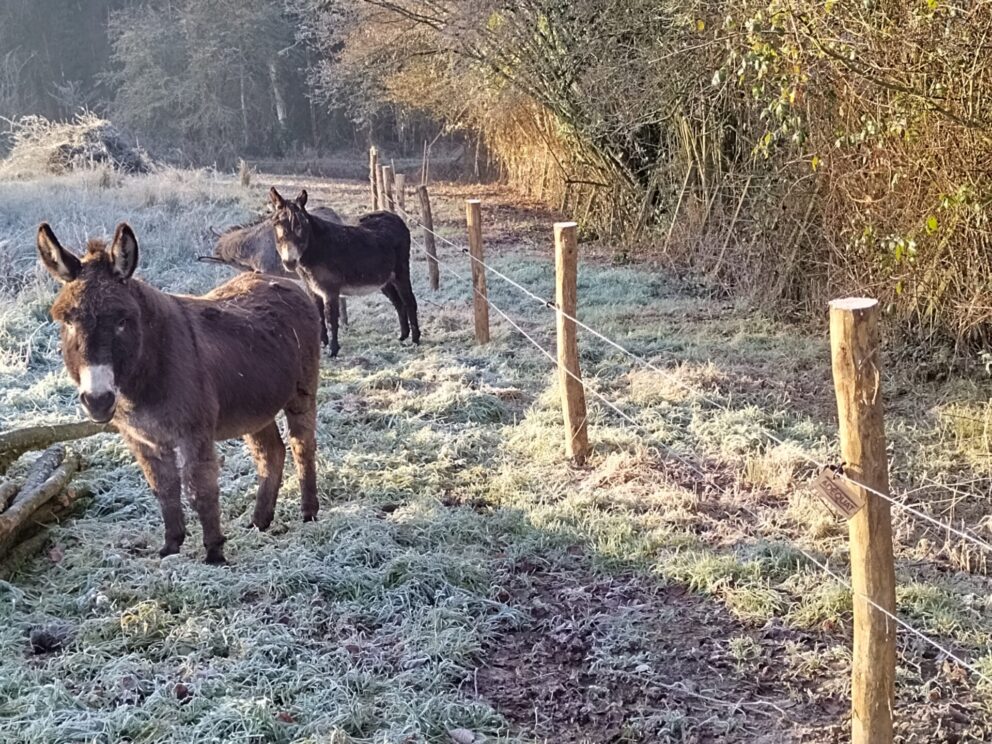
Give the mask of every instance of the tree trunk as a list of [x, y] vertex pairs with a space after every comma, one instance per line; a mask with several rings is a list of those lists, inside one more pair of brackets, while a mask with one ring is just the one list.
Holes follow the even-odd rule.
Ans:
[[243, 144], [246, 151], [249, 147], [250, 142], [249, 125], [249, 120], [247, 108], [245, 71], [242, 64], [240, 75], [240, 103], [242, 116], [243, 132]]
[[279, 84], [278, 68], [277, 64], [274, 60], [269, 63], [269, 71], [275, 105], [276, 115], [281, 132], [285, 132], [287, 127], [287, 107], [286, 102]]

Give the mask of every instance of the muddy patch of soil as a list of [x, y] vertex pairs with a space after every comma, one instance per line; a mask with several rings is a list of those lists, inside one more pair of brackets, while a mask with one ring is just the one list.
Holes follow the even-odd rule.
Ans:
[[469, 684], [513, 723], [521, 735], [552, 742], [747, 742], [832, 741], [832, 730], [843, 724], [848, 704], [843, 698], [825, 697], [810, 703], [800, 685], [785, 685], [782, 680], [788, 676], [783, 650], [787, 639], [807, 650], [815, 650], [824, 639], [773, 624], [761, 629], [749, 628], [730, 617], [725, 609], [678, 586], [656, 586], [644, 577], [599, 575], [579, 567], [578, 559], [566, 568], [542, 569], [525, 560], [517, 564], [508, 585], [515, 603], [529, 615], [522, 626], [490, 648], [488, 657]]

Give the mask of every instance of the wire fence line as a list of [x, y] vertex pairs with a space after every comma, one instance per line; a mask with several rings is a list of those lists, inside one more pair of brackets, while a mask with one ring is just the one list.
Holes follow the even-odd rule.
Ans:
[[[965, 660], [946, 646], [937, 641], [855, 589], [851, 581], [831, 569], [827, 563], [819, 560], [798, 544], [793, 543], [794, 548], [807, 560], [850, 591], [852, 595], [863, 601], [914, 636], [988, 684], [992, 685], [992, 678], [973, 664]], [[758, 523], [762, 521], [761, 515], [732, 497], [729, 488], [722, 486], [696, 464], [688, 460], [664, 442], [656, 442], [678, 460], [701, 476], [737, 507], [754, 518]], [[655, 440], [655, 435], [596, 389], [591, 387], [581, 378], [562, 366], [563, 371], [578, 382], [586, 392], [590, 393], [648, 439]], [[557, 366], [557, 357], [542, 345], [504, 310], [495, 304], [473, 285], [473, 292], [478, 295], [544, 356]], [[440, 259], [428, 253], [425, 247], [415, 241], [411, 241], [421, 252], [437, 261], [439, 268], [464, 282], [468, 282], [467, 278]]]
[[[731, 409], [695, 389], [666, 370], [639, 355], [572, 315], [558, 308], [556, 303], [538, 295], [512, 278], [470, 253], [468, 248], [459, 245], [435, 232], [404, 210], [396, 209], [410, 221], [430, 232], [439, 240], [467, 255], [470, 259], [541, 305], [559, 313], [593, 336], [650, 370], [672, 381], [686, 391], [725, 413], [731, 413]], [[984, 552], [992, 554], [992, 544], [974, 534], [944, 522], [908, 504], [903, 500], [866, 485], [840, 471], [839, 478], [884, 500], [896, 508], [928, 523], [946, 533], [952, 534], [974, 545]], [[796, 453], [806, 462], [822, 470], [831, 466], [798, 449]], [[787, 442], [760, 424], [759, 433], [779, 446], [786, 446]], [[908, 493], [903, 495], [903, 499], [908, 498]]]
[[[649, 433], [632, 417], [607, 398], [604, 394], [587, 385], [584, 380], [567, 369], [562, 368], [565, 373], [580, 383], [585, 391], [592, 394], [598, 400], [630, 424], [646, 432], [653, 438], [655, 436]], [[493, 309], [555, 365], [559, 364], [557, 358], [553, 353], [546, 349], [503, 310], [475, 288], [475, 293], [480, 295], [487, 303]], [[661, 442], [656, 442], [670, 454], [705, 479], [709, 477], [707, 473], [696, 464], [687, 459], [671, 446]], [[439, 261], [439, 266], [443, 265], [446, 272], [451, 274], [463, 281], [468, 281], [466, 277], [450, 268], [443, 262]], [[426, 254], [427, 250], [418, 244], [418, 248]]]

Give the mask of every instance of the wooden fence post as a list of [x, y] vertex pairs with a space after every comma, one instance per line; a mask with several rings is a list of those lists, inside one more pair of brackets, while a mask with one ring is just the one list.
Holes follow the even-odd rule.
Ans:
[[392, 166], [387, 165], [383, 167], [384, 209], [395, 213], [394, 184], [394, 171]]
[[376, 196], [377, 200], [374, 208], [378, 211], [382, 211], [386, 209], [385, 180], [384, 170], [385, 166], [381, 164], [377, 164], [376, 169]]
[[405, 174], [397, 173], [395, 176], [395, 203], [398, 207], [400, 211], [405, 213]]
[[481, 208], [481, 201], [476, 199], [466, 200], [466, 217], [468, 232], [470, 254], [475, 260], [471, 261], [475, 334], [477, 343], [486, 345], [490, 340], [490, 334], [486, 278], [485, 270], [483, 265], [484, 257], [482, 241]]
[[567, 454], [578, 465], [584, 465], [589, 449], [586, 405], [581, 375], [575, 322], [564, 315], [576, 317], [577, 303], [577, 224], [573, 222], [554, 223], [556, 280], [557, 351], [560, 389], [565, 428]]
[[423, 233], [425, 249], [428, 256], [428, 269], [430, 288], [436, 292], [439, 288], [439, 271], [431, 206], [427, 186], [422, 184], [417, 190], [420, 200], [423, 225]]
[[373, 211], [377, 210], [379, 205], [378, 182], [378, 149], [373, 145], [369, 151], [369, 174], [371, 197], [371, 207]]
[[[849, 520], [850, 553], [853, 591], [852, 744], [890, 744], [893, 740], [893, 711], [895, 699], [896, 623], [865, 599], [895, 615], [896, 608], [895, 581], [890, 503], [864, 489], [857, 489], [866, 505]], [[830, 305], [830, 328], [833, 374], [838, 406], [841, 447], [846, 474], [855, 481], [883, 493], [889, 493], [888, 468], [881, 394], [879, 308], [877, 300], [862, 298], [834, 300]]]

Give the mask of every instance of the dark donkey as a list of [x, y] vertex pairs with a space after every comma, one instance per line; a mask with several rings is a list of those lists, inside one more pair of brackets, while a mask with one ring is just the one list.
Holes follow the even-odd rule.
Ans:
[[181, 497], [184, 488], [201, 521], [207, 563], [224, 563], [215, 441], [243, 436], [257, 465], [260, 480], [252, 522], [262, 531], [271, 524], [287, 452], [274, 417], [285, 410], [292, 450], [301, 485], [303, 519], [314, 520], [318, 510], [315, 468], [316, 395], [319, 370], [319, 319], [314, 305], [295, 282], [249, 273], [242, 274], [201, 297], [168, 295], [132, 277], [138, 261], [138, 243], [129, 225], [119, 225], [111, 246], [91, 240], [82, 259], [62, 247], [47, 223], [40, 226], [37, 243], [43, 265], [63, 286], [52, 307], [52, 317], [61, 323], [63, 358], [69, 375], [78, 386], [80, 402], [91, 420], [114, 423], [137, 459], [160, 504], [165, 525], [163, 556], [179, 552], [186, 535]]
[[[246, 224], [233, 226], [220, 233], [215, 233], [216, 241], [212, 256], [202, 256], [198, 259], [204, 262], [219, 263], [239, 269], [288, 278], [300, 279], [295, 271], [288, 271], [283, 267], [276, 247], [275, 234], [271, 221], [266, 215]], [[326, 328], [324, 302], [320, 295], [313, 295], [321, 321], [321, 340], [325, 346], [330, 343]], [[342, 223], [340, 216], [330, 207], [318, 207], [311, 212], [324, 220], [336, 223]]]
[[269, 192], [275, 211], [272, 218], [276, 239], [276, 246], [284, 267], [298, 272], [313, 292], [323, 297], [331, 329], [330, 351], [335, 357], [340, 349], [338, 342], [338, 301], [341, 295], [350, 296], [367, 294], [380, 290], [393, 303], [398, 315], [402, 341], [412, 334], [412, 342], [419, 344], [421, 336], [417, 314], [417, 305], [410, 281], [410, 233], [403, 220], [390, 212], [376, 212], [363, 216], [356, 225], [343, 225], [324, 220], [306, 210], [307, 193], [304, 189], [296, 200], [286, 201], [274, 187]]

